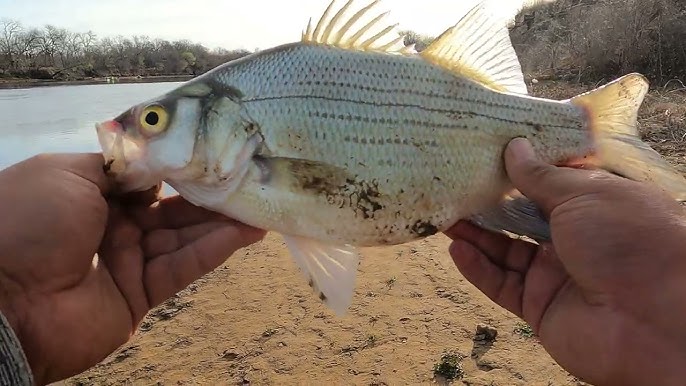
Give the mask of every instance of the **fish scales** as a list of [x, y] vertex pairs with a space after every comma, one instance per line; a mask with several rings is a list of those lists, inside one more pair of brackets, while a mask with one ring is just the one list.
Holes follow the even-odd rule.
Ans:
[[[503, 181], [490, 177], [502, 174], [501, 149], [514, 136], [526, 136], [542, 147], [551, 144], [549, 158], [556, 159], [563, 155], [559, 149], [578, 148], [589, 136], [583, 130], [582, 111], [574, 106], [533, 99], [523, 102], [517, 97], [494, 94], [467, 79], [460, 79], [438, 67], [414, 58], [355, 52], [332, 48], [296, 44], [263, 53], [254, 60], [217, 73], [216, 77], [223, 83], [233, 85], [243, 92], [242, 102], [248, 114], [259, 126], [271, 155], [318, 161], [342, 168], [357, 177], [356, 182], [342, 186], [339, 192], [291, 192], [280, 200], [279, 210], [269, 209], [275, 195], [283, 195], [282, 186], [266, 187], [260, 182], [259, 175], [231, 200], [232, 212], [258, 205], [266, 210], [260, 214], [259, 225], [267, 229], [314, 234], [323, 240], [361, 245], [396, 244], [419, 238], [444, 229], [458, 218], [470, 215], [497, 202], [505, 188]], [[358, 210], [358, 200], [342, 198], [359, 180], [374, 186], [380, 197], [375, 201], [380, 207], [372, 211]], [[470, 196], [464, 192], [492, 192], [491, 200], [486, 200], [479, 194], [480, 205], [470, 205]], [[332, 195], [339, 195], [338, 206], [329, 204]], [[312, 216], [302, 216], [302, 208], [311, 208]], [[552, 114], [544, 113], [553, 106]]]
[[637, 181], [653, 183], [678, 200], [686, 200], [686, 179], [640, 138], [636, 129], [638, 110], [650, 86], [641, 74], [629, 74], [586, 93], [561, 101], [530, 97], [507, 27], [492, 15], [487, 4], [478, 4], [420, 53], [404, 45], [396, 28], [373, 14], [378, 1], [359, 9], [357, 0], [349, 0], [340, 8], [333, 1], [318, 22], [307, 26], [300, 41], [271, 48], [222, 65], [156, 98], [135, 105], [116, 118], [95, 125], [107, 167], [123, 192], [143, 190], [164, 180], [188, 201], [253, 226], [282, 234], [291, 256], [318, 298], [340, 316], [352, 302], [359, 257], [357, 247], [397, 244], [433, 235], [464, 219], [493, 232], [526, 236], [538, 242], [550, 241], [550, 226], [536, 204], [512, 188], [501, 157], [506, 146], [515, 137], [527, 137], [542, 160], [558, 165], [600, 168]]
[[[224, 83], [234, 85], [244, 93], [243, 102], [247, 104], [254, 102], [275, 99], [310, 99], [331, 100], [336, 103], [348, 101], [378, 107], [405, 108], [418, 108], [425, 113], [435, 113], [427, 122], [434, 125], [442, 119], [458, 114], [472, 114], [478, 117], [500, 120], [509, 128], [511, 124], [531, 125], [535, 123], [553, 128], [581, 127], [578, 108], [553, 101], [530, 98], [524, 101], [520, 96], [512, 97], [493, 93], [469, 79], [458, 78], [448, 71], [417, 58], [351, 51], [335, 48], [296, 43], [259, 53], [258, 57], [244, 64], [238, 64], [216, 72], [216, 77]], [[444, 125], [455, 125], [455, 120], [443, 120]], [[371, 118], [378, 117], [372, 113]]]

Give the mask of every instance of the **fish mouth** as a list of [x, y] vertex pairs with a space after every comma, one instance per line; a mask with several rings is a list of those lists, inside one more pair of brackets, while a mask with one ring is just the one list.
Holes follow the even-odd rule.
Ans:
[[96, 131], [106, 164], [106, 171], [110, 174], [117, 176], [125, 172], [128, 164], [132, 160], [140, 158], [140, 148], [132, 141], [125, 139], [124, 130], [121, 124], [115, 121], [107, 121], [96, 124]]
[[106, 174], [113, 177], [123, 191], [132, 191], [140, 189], [136, 182], [141, 178], [141, 162], [144, 156], [144, 148], [128, 137], [121, 123], [114, 120], [96, 123], [95, 127], [98, 139], [105, 162], [104, 170]]

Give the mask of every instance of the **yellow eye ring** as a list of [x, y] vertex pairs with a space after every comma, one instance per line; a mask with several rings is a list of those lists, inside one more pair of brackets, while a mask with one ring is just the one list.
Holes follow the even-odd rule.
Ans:
[[168, 114], [164, 107], [157, 105], [149, 105], [142, 110], [139, 118], [141, 127], [146, 135], [152, 136], [160, 133], [167, 129], [168, 121]]

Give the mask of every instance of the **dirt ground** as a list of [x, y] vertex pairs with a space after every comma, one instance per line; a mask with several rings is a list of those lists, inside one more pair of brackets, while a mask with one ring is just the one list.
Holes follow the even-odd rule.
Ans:
[[[447, 254], [448, 239], [443, 235], [396, 247], [364, 249], [353, 306], [346, 317], [337, 318], [314, 297], [289, 256], [280, 237], [270, 234], [264, 241], [237, 253], [222, 266], [149, 314], [138, 333], [131, 341], [92, 370], [65, 382], [70, 385], [83, 384], [112, 385], [117, 384], [166, 385], [215, 384], [337, 384], [378, 385], [447, 383], [444, 377], [435, 375], [435, 366], [443, 364], [443, 369], [451, 369], [445, 354], [452, 354], [463, 375], [452, 384], [479, 385], [584, 385], [559, 367], [543, 349], [526, 325], [514, 316], [496, 306], [462, 277]], [[686, 133], [686, 92], [661, 90], [650, 95], [641, 113], [641, 133], [673, 161], [683, 163]], [[556, 98], [566, 98], [590, 88], [548, 83], [536, 85], [533, 94]]]
[[[166, 304], [151, 312], [138, 335], [128, 344], [93, 370], [74, 379], [71, 383], [94, 384], [284, 384], [323, 383], [372, 385], [432, 383], [434, 377], [433, 368], [445, 353], [453, 352], [466, 357], [461, 362], [465, 375], [462, 381], [472, 385], [576, 385], [575, 380], [558, 367], [532, 336], [515, 332], [519, 320], [493, 304], [461, 277], [446, 252], [449, 240], [441, 236], [397, 247], [364, 249], [355, 298], [348, 316], [339, 319], [318, 302], [291, 260], [280, 237], [270, 234], [264, 241], [236, 254], [221, 267]], [[489, 326], [497, 331], [496, 341], [475, 338], [478, 325]]]

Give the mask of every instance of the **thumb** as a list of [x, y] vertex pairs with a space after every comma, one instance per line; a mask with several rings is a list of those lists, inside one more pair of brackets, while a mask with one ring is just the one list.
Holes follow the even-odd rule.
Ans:
[[55, 153], [51, 154], [43, 154], [41, 158], [50, 165], [55, 166], [78, 176], [95, 184], [99, 189], [103, 195], [108, 194], [112, 189], [112, 181], [106, 175], [103, 169], [105, 161], [101, 153]]
[[511, 181], [520, 192], [536, 203], [547, 216], [559, 205], [583, 193], [589, 180], [588, 175], [582, 170], [553, 166], [542, 161], [537, 158], [529, 141], [524, 138], [515, 138], [507, 146], [504, 155], [506, 170]]

